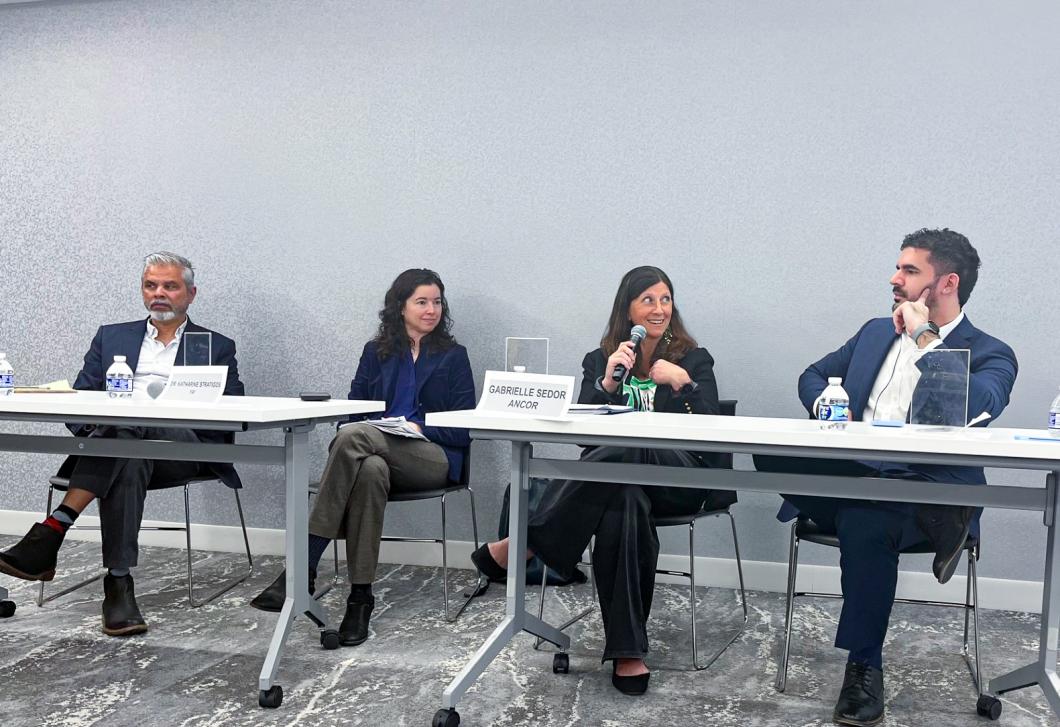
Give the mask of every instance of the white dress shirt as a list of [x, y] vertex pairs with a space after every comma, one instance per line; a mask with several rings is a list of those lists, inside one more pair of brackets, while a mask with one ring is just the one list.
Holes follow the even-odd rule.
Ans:
[[182, 325], [178, 328], [174, 337], [167, 345], [158, 340], [158, 329], [148, 320], [134, 376], [134, 392], [148, 392], [148, 386], [151, 382], [158, 381], [164, 384], [168, 381], [175, 360], [182, 336], [188, 322], [187, 317]]
[[964, 318], [963, 310], [954, 320], [940, 328], [939, 338], [920, 349], [907, 333], [903, 332], [892, 345], [879, 370], [862, 415], [862, 422], [889, 421], [906, 422], [913, 394], [922, 372], [915, 366], [924, 352], [938, 348], [947, 336]]

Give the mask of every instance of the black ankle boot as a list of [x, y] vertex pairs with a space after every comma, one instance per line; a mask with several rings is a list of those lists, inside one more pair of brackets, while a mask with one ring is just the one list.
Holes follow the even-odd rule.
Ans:
[[102, 607], [103, 632], [112, 636], [126, 636], [146, 632], [148, 627], [139, 610], [135, 599], [132, 575], [117, 577], [107, 574], [104, 578], [104, 591], [105, 595]]
[[[286, 571], [282, 570], [274, 582], [251, 600], [250, 605], [257, 609], [268, 612], [278, 612], [282, 609], [286, 596]], [[308, 576], [308, 591], [311, 596], [315, 593], [315, 585], [316, 571], [310, 568]]]
[[882, 671], [872, 666], [852, 662], [848, 662], [840, 695], [834, 710], [833, 719], [838, 724], [860, 727], [869, 727], [882, 721], [884, 714], [884, 684]]
[[51, 581], [54, 577], [58, 553], [65, 535], [42, 523], [36, 523], [18, 543], [0, 554], [0, 572], [25, 580], [38, 581]]
[[374, 608], [375, 598], [370, 593], [360, 592], [352, 592], [347, 600], [347, 606], [344, 617], [339, 627], [340, 645], [345, 646], [356, 646], [365, 642], [368, 637], [368, 626], [371, 613]]

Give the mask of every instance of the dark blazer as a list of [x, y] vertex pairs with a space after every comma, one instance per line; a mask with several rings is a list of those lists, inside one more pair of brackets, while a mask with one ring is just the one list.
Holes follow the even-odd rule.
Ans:
[[[721, 414], [716, 380], [713, 371], [713, 358], [705, 348], [694, 348], [675, 364], [685, 369], [692, 380], [698, 384], [698, 389], [689, 395], [674, 392], [671, 386], [659, 386], [656, 390], [654, 401], [654, 412], [715, 415]], [[610, 396], [596, 385], [606, 371], [607, 356], [601, 347], [586, 354], [583, 360], [583, 376], [578, 401], [587, 404], [627, 404], [620, 388]], [[719, 467], [723, 455], [715, 453], [704, 453], [694, 452], [695, 456], [705, 465]]]
[[[450, 348], [436, 351], [425, 344], [415, 362], [416, 387], [415, 406], [422, 417], [431, 412], [473, 409], [476, 402], [475, 385], [466, 348], [458, 344]], [[370, 341], [364, 346], [348, 397], [352, 400], [384, 400], [389, 408], [394, 399], [399, 359], [394, 356], [381, 359], [376, 342]], [[467, 429], [427, 426], [419, 419], [424, 436], [442, 447], [449, 462], [449, 480], [459, 483], [464, 462], [471, 440]], [[350, 417], [349, 421], [360, 421], [370, 418], [381, 418], [383, 413]]]
[[[827, 386], [827, 377], [843, 377], [843, 386], [850, 398], [850, 415], [852, 420], [860, 420], [880, 368], [896, 338], [892, 318], [871, 319], [842, 347], [809, 366], [799, 378], [798, 389], [801, 401], [812, 417], [814, 402]], [[997, 419], [1007, 405], [1018, 370], [1018, 364], [1014, 353], [1008, 345], [974, 327], [966, 316], [943, 341], [941, 348], [970, 350], [970, 372], [968, 395], [968, 415], [971, 419], [985, 411], [993, 416], [982, 427]], [[872, 461], [861, 463], [890, 477], [964, 484], [986, 484], [983, 468], [951, 465], [933, 465]], [[777, 518], [787, 521], [796, 515], [795, 508], [786, 502]]]
[[[98, 329], [84, 358], [84, 363], [73, 385], [75, 389], [100, 391], [105, 390], [105, 375], [115, 355], [125, 355], [130, 368], [135, 372], [144, 337], [147, 329], [147, 318], [125, 323], [103, 325]], [[234, 340], [195, 324], [189, 319], [184, 333], [212, 333], [211, 364], [228, 366], [229, 370], [224, 395], [241, 396], [245, 394], [244, 386], [239, 377]], [[231, 464], [221, 463], [203, 464], [229, 487], [237, 488], [241, 487], [240, 479]], [[211, 443], [232, 442], [234, 437], [231, 433], [209, 430], [195, 430], [200, 441]], [[71, 425], [67, 427], [77, 436], [87, 436], [94, 427], [87, 425]], [[183, 365], [184, 340], [182, 336], [176, 355], [175, 365]], [[65, 463], [61, 473], [68, 467]]]

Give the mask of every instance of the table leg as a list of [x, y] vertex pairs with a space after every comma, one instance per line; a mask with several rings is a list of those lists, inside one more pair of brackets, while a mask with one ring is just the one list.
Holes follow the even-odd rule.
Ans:
[[1060, 499], [1057, 492], [1057, 485], [1060, 480], [1060, 473], [1054, 472], [1047, 477], [1047, 487], [1049, 494], [1050, 511], [1045, 513], [1048, 527], [1039, 652], [1038, 661], [991, 680], [989, 684], [990, 692], [999, 694], [1035, 685], [1039, 685], [1055, 713], [1060, 714], [1060, 678], [1057, 673], [1058, 642], [1060, 642], [1060, 539], [1056, 530], [1060, 522]]
[[[308, 594], [308, 437], [311, 425], [287, 430], [285, 436], [286, 524], [285, 550], [286, 556], [286, 600], [279, 617], [259, 678], [259, 702], [264, 706], [278, 706], [283, 693], [274, 682], [282, 650], [296, 615], [305, 613], [322, 631], [326, 629], [326, 616], [321, 605]], [[266, 704], [266, 693], [274, 693], [273, 703]]]
[[552, 642], [562, 649], [569, 648], [570, 640], [568, 636], [527, 612], [525, 602], [526, 561], [522, 556], [527, 546], [527, 523], [529, 476], [529, 460], [532, 449], [529, 443], [514, 442], [512, 446], [512, 482], [510, 492], [509, 525], [509, 561], [505, 618], [443, 692], [443, 707], [454, 711], [459, 700], [492, 661], [515, 636], [525, 630]]

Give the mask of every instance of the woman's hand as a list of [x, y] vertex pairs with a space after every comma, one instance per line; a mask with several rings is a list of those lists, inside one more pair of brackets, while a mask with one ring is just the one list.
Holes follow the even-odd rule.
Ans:
[[685, 369], [677, 365], [665, 360], [659, 359], [652, 366], [649, 372], [650, 378], [658, 385], [669, 385], [675, 393], [683, 387], [691, 382], [691, 378]]
[[631, 341], [627, 341], [620, 344], [618, 349], [608, 357], [605, 370], [601, 384], [605, 391], [612, 395], [618, 389], [620, 382], [617, 382], [612, 379], [615, 368], [620, 364], [626, 367], [627, 372], [632, 370], [635, 364], [634, 345]]

